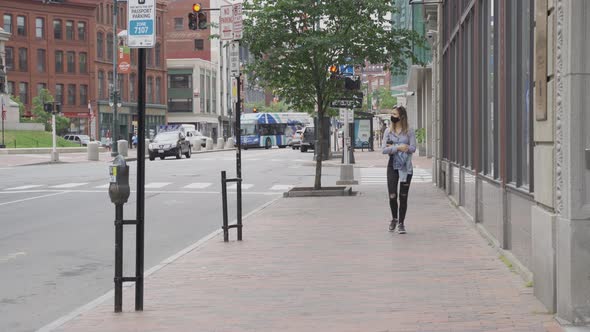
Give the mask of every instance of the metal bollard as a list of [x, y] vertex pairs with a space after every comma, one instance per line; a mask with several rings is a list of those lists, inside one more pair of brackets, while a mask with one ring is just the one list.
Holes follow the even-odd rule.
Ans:
[[222, 195], [223, 217], [223, 227], [222, 225], [224, 236], [224, 242], [228, 242], [229, 240], [228, 218], [227, 195], [226, 171], [222, 171], [221, 173]]

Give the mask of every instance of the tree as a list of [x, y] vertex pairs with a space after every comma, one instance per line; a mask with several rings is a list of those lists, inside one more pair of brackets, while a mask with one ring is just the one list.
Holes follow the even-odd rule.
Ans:
[[[329, 78], [328, 68], [332, 65], [348, 64], [356, 66], [364, 66], [365, 62], [384, 64], [385, 69], [391, 69], [395, 73], [401, 73], [406, 66], [406, 59], [410, 58], [412, 63], [420, 63], [412, 51], [413, 46], [425, 44], [417, 33], [404, 29], [393, 28], [387, 18], [395, 9], [390, 0], [251, 0], [244, 4], [249, 16], [244, 22], [244, 41], [254, 58], [246, 68], [248, 74], [259, 79], [261, 85], [272, 90], [295, 109], [307, 111], [316, 115], [321, 119], [325, 117], [331, 101], [342, 92], [338, 82]], [[314, 189], [321, 189], [322, 153], [322, 144], [316, 144], [317, 153]], [[318, 121], [317, 136], [320, 143], [323, 139], [322, 121]]]
[[393, 109], [394, 107], [397, 103], [397, 98], [392, 96], [390, 90], [384, 87], [382, 87], [375, 91], [374, 92], [377, 101], [377, 105], [378, 109]]
[[[50, 103], [54, 102], [54, 98], [51, 94], [49, 90], [45, 89], [40, 89], [38, 96], [33, 98], [33, 105], [32, 112], [36, 122], [43, 123], [46, 131], [51, 131], [51, 114], [44, 111], [44, 103]], [[70, 124], [70, 120], [66, 117], [56, 115], [56, 134], [61, 135], [67, 132]]]

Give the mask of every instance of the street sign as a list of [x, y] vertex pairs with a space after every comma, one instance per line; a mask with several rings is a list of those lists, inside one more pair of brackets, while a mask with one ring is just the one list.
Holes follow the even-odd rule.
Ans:
[[132, 48], [153, 48], [155, 45], [155, 28], [156, 6], [156, 0], [128, 0], [128, 46]]
[[362, 92], [360, 93], [356, 93], [344, 96], [337, 97], [337, 98], [331, 101], [330, 106], [334, 108], [362, 108], [363, 95]]
[[346, 114], [344, 113], [348, 112], [348, 121], [349, 123], [353, 123], [354, 121], [354, 111], [351, 109], [340, 109], [339, 112], [339, 118], [340, 122], [345, 122]]
[[239, 43], [238, 41], [234, 41], [229, 44], [229, 48], [230, 48], [229, 52], [230, 68], [230, 75], [234, 77], [238, 77], [239, 75], [240, 58]]
[[233, 34], [233, 38], [234, 40], [238, 40], [242, 39], [243, 25], [242, 20], [242, 16], [243, 10], [242, 3], [237, 3], [233, 5], [233, 28], [232, 26]]
[[220, 28], [221, 40], [233, 40], [233, 5], [228, 5], [226, 6], [220, 6]]
[[339, 71], [342, 76], [353, 76], [354, 74], [354, 66], [352, 65], [340, 65], [339, 67]]

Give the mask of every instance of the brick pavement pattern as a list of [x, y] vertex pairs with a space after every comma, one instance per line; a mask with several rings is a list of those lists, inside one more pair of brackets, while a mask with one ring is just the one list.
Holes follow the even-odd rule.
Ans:
[[[386, 188], [358, 186], [359, 195], [355, 197], [283, 198], [245, 220], [244, 241], [235, 242], [235, 229], [231, 234], [231, 243], [224, 243], [220, 234], [146, 278], [144, 312], [134, 312], [134, 291], [131, 286], [124, 291], [124, 314], [114, 314], [112, 298], [61, 326], [55, 331], [216, 331], [487, 331], [562, 331], [559, 326], [518, 275], [511, 271], [498, 259], [498, 255], [441, 192], [430, 184], [416, 184], [411, 187], [407, 223], [408, 234], [398, 235], [387, 231], [390, 216]], [[375, 152], [366, 155], [371, 161], [384, 157]]]

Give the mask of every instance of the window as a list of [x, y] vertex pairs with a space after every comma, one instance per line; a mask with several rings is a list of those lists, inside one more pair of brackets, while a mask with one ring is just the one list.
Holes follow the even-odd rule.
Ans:
[[7, 93], [14, 96], [15, 90], [15, 82], [11, 81], [8, 81], [7, 88]]
[[75, 105], [76, 87], [74, 84], [68, 84], [67, 93], [68, 91], [67, 100], [67, 104], [70, 105]]
[[97, 86], [98, 90], [98, 95], [99, 99], [103, 99], [105, 98], [104, 91], [104, 73], [103, 71], [99, 71], [98, 74], [98, 82]]
[[46, 71], [46, 50], [44, 49], [37, 49], [37, 68], [38, 72], [43, 73]]
[[72, 51], [68, 51], [66, 55], [67, 65], [67, 72], [71, 74], [74, 74], [75, 72], [75, 52]]
[[5, 31], [6, 32], [11, 33], [13, 32], [12, 25], [12, 15], [8, 14], [4, 14], [3, 19], [3, 28]]
[[174, 19], [174, 24], [176, 32], [177, 31], [183, 30], [184, 26], [183, 25], [183, 18], [178, 18], [178, 17]]
[[78, 40], [82, 41], [86, 40], [86, 23], [84, 22], [79, 22], [77, 23], [78, 35]]
[[19, 48], [19, 70], [23, 72], [29, 71], [28, 70], [28, 55], [27, 48]]
[[192, 112], [193, 105], [193, 101], [192, 98], [186, 99], [174, 99], [170, 98], [168, 101], [168, 112]]
[[38, 38], [43, 39], [45, 35], [44, 31], [45, 23], [45, 19], [43, 18], [37, 17], [35, 21], [35, 34], [36, 38]]
[[87, 106], [88, 102], [88, 85], [80, 85], [79, 89], [80, 95], [80, 105], [85, 106]]
[[112, 61], [113, 55], [113, 35], [112, 33], [108, 33], [107, 35], [107, 39], [106, 44], [107, 42], [106, 49], [106, 58], [108, 61]]
[[130, 51], [130, 57], [131, 65], [136, 65], [137, 63], [137, 54], [135, 49], [133, 47]]
[[212, 78], [212, 83], [211, 87], [212, 91], [212, 113], [217, 113], [216, 103], [217, 101], [217, 95], [216, 97], [217, 91], [217, 79], [216, 75], [213, 75]]
[[78, 58], [79, 56], [79, 73], [83, 73], [81, 74], [87, 73], [87, 53], [83, 52], [80, 52]]
[[169, 75], [168, 76], [168, 87], [171, 88], [181, 88], [192, 89], [192, 74], [171, 74]]
[[204, 50], [204, 40], [202, 39], [195, 39], [194, 42], [194, 46], [195, 50]]
[[100, 5], [100, 18], [99, 22], [104, 23], [104, 7], [102, 3]]
[[98, 32], [97, 35], [97, 58], [99, 59], [103, 59], [104, 53], [104, 36], [102, 32]]
[[153, 65], [153, 53], [151, 48], [147, 48], [145, 51], [146, 55], [146, 66], [148, 67], [152, 67]]
[[126, 100], [124, 95], [125, 89], [124, 83], [125, 79], [125, 75], [123, 74], [118, 74], [117, 77], [117, 88], [120, 94], [119, 93], [120, 99], [121, 101]]
[[5, 47], [5, 61], [6, 69], [9, 70], [14, 70], [14, 48], [12, 47]]
[[129, 100], [132, 101], [136, 101], [135, 89], [136, 85], [136, 76], [133, 72], [129, 77]]
[[26, 17], [24, 16], [17, 16], [17, 35], [22, 36], [26, 36]]
[[155, 63], [156, 67], [160, 67], [161, 63], [161, 47], [160, 43], [157, 43], [155, 47]]
[[74, 21], [69, 20], [67, 21], [66, 22], [66, 40], [74, 40]]
[[156, 78], [155, 89], [156, 87], [155, 94], [155, 102], [156, 104], [160, 104], [161, 102], [162, 86], [161, 88], [161, 78], [159, 77]]
[[24, 82], [20, 82], [19, 85], [19, 95], [20, 101], [24, 104], [28, 104], [28, 83]]
[[40, 95], [42, 90], [46, 89], [47, 88], [47, 84], [45, 83], [38, 83], [37, 86], [37, 95]]
[[200, 77], [200, 82], [199, 87], [201, 94], [199, 100], [200, 98], [200, 111], [201, 113], [205, 113], [206, 112], [205, 107], [205, 87], [206, 89], [205, 82], [205, 76], [203, 72], [201, 72]]
[[153, 103], [153, 76], [152, 78], [151, 76], [147, 78], [147, 84], [146, 97], [147, 103]]
[[111, 87], [112, 83], [113, 85], [113, 72], [111, 71], [108, 72], [108, 78], [107, 76], [109, 87], [109, 94], [111, 91], [110, 92]]
[[55, 72], [58, 73], [63, 73], [64, 69], [63, 64], [63, 51], [55, 51]]
[[62, 21], [58, 19], [54, 19], [53, 21], [54, 39], [62, 39]]
[[58, 102], [63, 105], [63, 95], [64, 85], [62, 84], [56, 84], [55, 89], [55, 101]]

